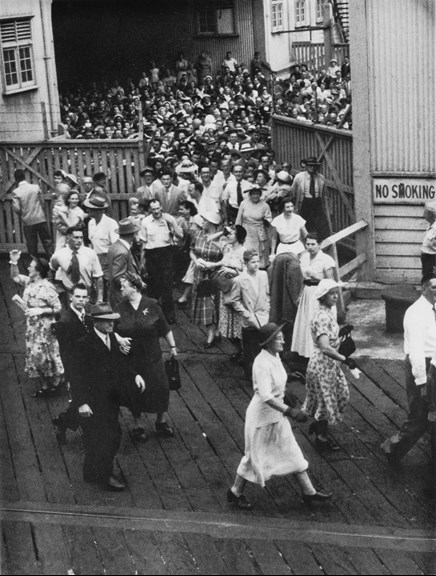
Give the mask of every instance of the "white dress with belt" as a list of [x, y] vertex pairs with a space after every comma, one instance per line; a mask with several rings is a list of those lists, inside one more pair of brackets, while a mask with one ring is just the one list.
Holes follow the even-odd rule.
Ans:
[[289, 419], [280, 412], [269, 406], [266, 402], [273, 398], [283, 401], [287, 375], [279, 356], [275, 356], [263, 349], [254, 360], [253, 369], [253, 381], [254, 395], [247, 409], [245, 425], [245, 453], [238, 467], [237, 474], [248, 481], [259, 484], [263, 487], [266, 481], [273, 476], [280, 476], [305, 471], [309, 466], [294, 436]]

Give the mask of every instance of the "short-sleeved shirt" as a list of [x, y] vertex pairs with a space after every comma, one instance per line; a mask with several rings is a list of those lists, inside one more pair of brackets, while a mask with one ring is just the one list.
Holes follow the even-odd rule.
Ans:
[[436, 253], [436, 221], [426, 231], [423, 239], [422, 248], [422, 252], [426, 254], [430, 254], [435, 255]]
[[[87, 288], [91, 288], [93, 279], [98, 278], [103, 276], [103, 272], [97, 255], [93, 249], [83, 246], [81, 246], [77, 253], [80, 269], [80, 281], [84, 283]], [[56, 279], [61, 281], [64, 286], [67, 290], [71, 289], [74, 283], [71, 279], [71, 273], [70, 269], [73, 252], [69, 246], [56, 250], [50, 261], [50, 267], [56, 271]]]
[[[304, 252], [301, 256], [300, 263], [301, 270], [304, 278], [308, 278], [314, 280], [321, 280], [326, 278], [326, 271], [337, 266], [336, 265], [334, 259], [320, 250], [313, 260], [310, 259], [310, 255], [308, 252]], [[307, 273], [312, 271], [312, 277]]]
[[[173, 245], [173, 241], [167, 221], [162, 217], [156, 220], [152, 214], [143, 219], [139, 233], [139, 237], [145, 244], [145, 249], [153, 249], [165, 247]], [[173, 225], [177, 225], [175, 218], [167, 213], [165, 217], [169, 218]]]
[[305, 226], [306, 222], [302, 217], [297, 214], [293, 213], [289, 219], [283, 213], [273, 219], [272, 224], [277, 231], [281, 243], [289, 244], [298, 241], [300, 238], [301, 232], [301, 228]]
[[88, 225], [88, 231], [89, 239], [96, 254], [107, 254], [110, 245], [114, 243], [119, 237], [118, 232], [119, 224], [113, 219], [104, 214], [98, 224], [94, 218], [91, 218]]

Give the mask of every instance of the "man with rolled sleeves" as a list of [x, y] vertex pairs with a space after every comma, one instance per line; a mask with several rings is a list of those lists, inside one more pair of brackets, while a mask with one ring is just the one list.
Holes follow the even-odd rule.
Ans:
[[[406, 381], [406, 390], [409, 409], [408, 417], [401, 427], [399, 432], [382, 443], [381, 448], [387, 455], [391, 465], [398, 465], [400, 461], [429, 428], [429, 387], [432, 391], [430, 395], [434, 399], [434, 384], [430, 382], [431, 386], [427, 386], [427, 374], [436, 351], [436, 325], [435, 312], [436, 290], [436, 274], [428, 274], [422, 278], [422, 296], [406, 310], [404, 318], [404, 341]], [[433, 452], [434, 456], [434, 423], [433, 425]], [[431, 413], [436, 409], [432, 408]]]
[[101, 484], [105, 489], [112, 491], [122, 491], [126, 486], [120, 479], [115, 477], [113, 471], [113, 460], [119, 448], [121, 437], [121, 429], [118, 418], [120, 406], [125, 404], [126, 387], [135, 385], [143, 392], [145, 388], [145, 382], [129, 363], [128, 357], [121, 353], [114, 332], [114, 321], [119, 318], [119, 314], [113, 312], [109, 304], [104, 303], [91, 306], [90, 313], [94, 328], [77, 341], [77, 352], [71, 379], [71, 389], [74, 403], [77, 407], [81, 422], [85, 452], [83, 475], [84, 481]]

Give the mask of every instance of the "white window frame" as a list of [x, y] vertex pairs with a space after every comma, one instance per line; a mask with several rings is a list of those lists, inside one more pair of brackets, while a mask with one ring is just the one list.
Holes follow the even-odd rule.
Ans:
[[295, 0], [295, 27], [301, 27], [306, 25], [307, 8], [306, 1], [307, 0]]
[[[1, 64], [4, 83], [4, 94], [11, 94], [33, 89], [37, 86], [36, 81], [36, 74], [33, 48], [32, 17], [8, 19], [0, 19], [0, 26]], [[30, 78], [24, 77], [30, 73]]]
[[281, 32], [284, 28], [284, 0], [271, 0], [271, 20], [272, 32]]
[[316, 0], [315, 12], [316, 16], [316, 22], [318, 23], [322, 21], [323, 21], [323, 7], [322, 9], [323, 4], [323, 0]]
[[[233, 36], [237, 35], [236, 24], [236, 13], [235, 0], [197, 0], [196, 8], [197, 14], [197, 20], [198, 36]], [[221, 11], [231, 11], [231, 18], [233, 25], [233, 30], [224, 31], [220, 31], [219, 20]], [[209, 11], [213, 13], [212, 17], [213, 19], [213, 27], [208, 30], [201, 29], [201, 10], [207, 10], [207, 4], [209, 4]]]

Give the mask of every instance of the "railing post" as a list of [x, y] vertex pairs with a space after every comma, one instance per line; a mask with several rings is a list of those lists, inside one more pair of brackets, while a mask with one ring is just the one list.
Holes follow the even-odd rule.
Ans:
[[143, 114], [142, 106], [142, 102], [140, 99], [139, 104], [138, 116], [139, 128], [139, 139], [138, 143], [139, 159], [139, 170], [142, 171], [145, 167], [144, 135]]
[[48, 123], [47, 118], [46, 103], [42, 101], [41, 100], [41, 105], [42, 121], [44, 136], [44, 140], [48, 140], [49, 138]]

